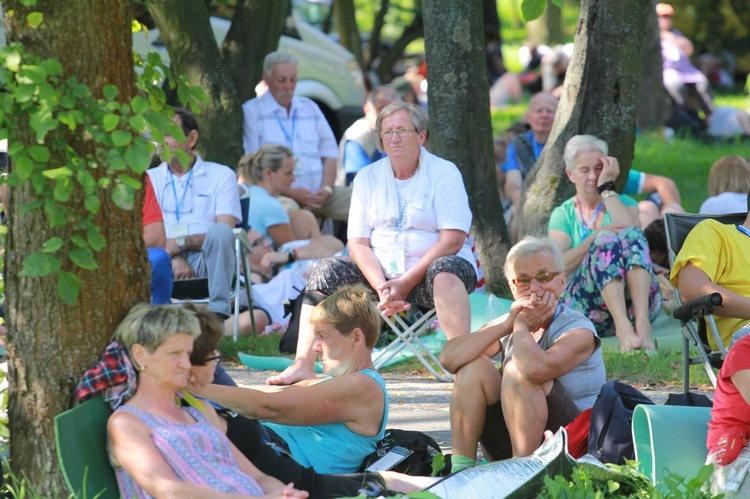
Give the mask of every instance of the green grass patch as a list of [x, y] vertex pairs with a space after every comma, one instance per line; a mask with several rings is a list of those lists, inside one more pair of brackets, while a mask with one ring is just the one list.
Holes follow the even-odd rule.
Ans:
[[[648, 356], [644, 354], [624, 354], [617, 351], [604, 349], [603, 356], [608, 380], [617, 379], [634, 385], [667, 385], [682, 386], [682, 352], [677, 350], [658, 351], [654, 356]], [[709, 379], [701, 365], [692, 365], [690, 369], [691, 388], [706, 390], [712, 389]]]
[[260, 356], [282, 356], [292, 358], [294, 356], [287, 354], [282, 354], [279, 350], [279, 341], [280, 337], [278, 334], [258, 335], [254, 337], [246, 336], [240, 336], [235, 344], [231, 336], [226, 336], [223, 338], [219, 348], [223, 359], [232, 362], [238, 362], [238, 353], [240, 352]]

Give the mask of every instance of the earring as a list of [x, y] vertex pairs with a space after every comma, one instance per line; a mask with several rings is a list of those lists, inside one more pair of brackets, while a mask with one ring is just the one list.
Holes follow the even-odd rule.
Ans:
[[146, 366], [144, 365], [142, 365], [138, 367], [138, 371], [141, 372], [145, 371], [146, 370]]

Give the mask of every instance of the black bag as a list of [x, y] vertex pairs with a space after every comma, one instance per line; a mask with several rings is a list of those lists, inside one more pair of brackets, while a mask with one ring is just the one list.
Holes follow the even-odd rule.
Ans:
[[631, 427], [634, 407], [640, 404], [655, 405], [652, 400], [630, 385], [614, 380], [608, 382], [603, 385], [592, 410], [588, 440], [588, 452], [604, 463], [625, 464], [625, 458], [634, 460], [634, 447]]
[[295, 354], [296, 352], [300, 321], [300, 314], [304, 296], [304, 288], [296, 297], [288, 303], [284, 303], [284, 316], [291, 315], [288, 325], [286, 330], [280, 339], [279, 344], [279, 352]]
[[[429, 436], [421, 432], [395, 429], [387, 429], [384, 438], [378, 442], [376, 450], [365, 457], [360, 472], [364, 472], [369, 466], [385, 456], [390, 451], [399, 446], [412, 451], [410, 455], [390, 469], [394, 471], [414, 476], [432, 476], [432, 464], [434, 456], [443, 454], [438, 443]], [[443, 470], [449, 470], [451, 466], [446, 466]]]
[[664, 405], [700, 407], [713, 407], [713, 402], [704, 394], [690, 392], [686, 393], [677, 393], [679, 394], [670, 393]]

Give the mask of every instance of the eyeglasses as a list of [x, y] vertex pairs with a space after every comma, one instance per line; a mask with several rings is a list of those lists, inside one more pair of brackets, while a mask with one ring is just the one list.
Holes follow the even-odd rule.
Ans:
[[393, 136], [395, 135], [401, 138], [412, 133], [417, 131], [414, 129], [401, 128], [393, 130], [385, 130], [380, 132], [380, 135], [383, 140], [392, 140]]
[[520, 288], [524, 288], [530, 286], [533, 280], [540, 284], [549, 282], [561, 273], [557, 272], [545, 272], [535, 275], [537, 276], [523, 276], [512, 279], [512, 283], [516, 286]]
[[219, 364], [221, 360], [221, 356], [219, 352], [215, 352], [214, 351], [215, 355], [204, 360], [203, 365], [206, 365], [215, 360], [216, 364]]

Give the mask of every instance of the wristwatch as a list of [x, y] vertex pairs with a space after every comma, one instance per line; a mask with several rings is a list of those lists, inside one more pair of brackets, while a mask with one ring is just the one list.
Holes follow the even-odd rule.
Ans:
[[175, 237], [175, 242], [180, 251], [184, 251], [186, 248], [186, 239], [183, 237], [177, 237], [176, 239]]
[[601, 194], [602, 199], [605, 200], [612, 196], [616, 194], [616, 192], [611, 190], [604, 190]]

